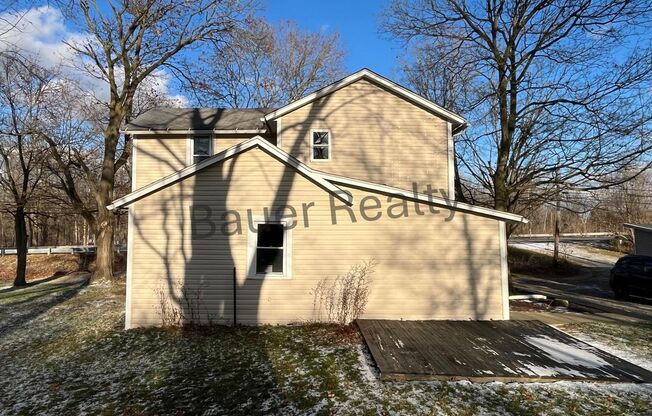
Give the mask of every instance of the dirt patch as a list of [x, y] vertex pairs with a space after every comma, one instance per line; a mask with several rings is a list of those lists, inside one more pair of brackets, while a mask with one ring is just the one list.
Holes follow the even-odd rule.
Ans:
[[[93, 271], [95, 267], [95, 254], [32, 254], [27, 256], [27, 281], [40, 279], [56, 275], [62, 275], [78, 271]], [[0, 257], [0, 281], [14, 281], [16, 270], [16, 255], [6, 255]], [[124, 274], [126, 270], [126, 253], [116, 253], [114, 261], [114, 271], [120, 274]]]
[[553, 260], [552, 256], [545, 254], [513, 247], [508, 247], [508, 261], [511, 272], [527, 274], [533, 276], [547, 276], [551, 274], [562, 276], [571, 276], [576, 275], [580, 272], [581, 268], [562, 257], [560, 257], [557, 267], [553, 265]]
[[[39, 279], [52, 276], [56, 274], [65, 274], [77, 271], [83, 270], [83, 262], [77, 254], [52, 254], [50, 255], [40, 254], [27, 255], [27, 280]], [[0, 280], [13, 280], [16, 272], [16, 261], [17, 257], [13, 255], [0, 256]]]

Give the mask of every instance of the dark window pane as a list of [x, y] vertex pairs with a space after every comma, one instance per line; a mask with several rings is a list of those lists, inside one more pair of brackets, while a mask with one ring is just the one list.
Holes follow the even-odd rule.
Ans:
[[283, 224], [258, 224], [258, 240], [257, 247], [283, 247], [283, 239], [284, 229]]
[[313, 132], [313, 144], [316, 145], [328, 145], [329, 143], [329, 133], [327, 132]]
[[194, 137], [193, 154], [199, 156], [210, 156], [210, 137]]
[[210, 157], [208, 156], [193, 156], [193, 163], [196, 163], [194, 164], [201, 162], [201, 161], [206, 159]]
[[270, 273], [268, 272], [283, 273], [283, 249], [278, 249], [258, 248], [256, 252], [256, 273]]
[[328, 148], [326, 147], [314, 147], [313, 150], [313, 159], [317, 160], [318, 159], [328, 159]]

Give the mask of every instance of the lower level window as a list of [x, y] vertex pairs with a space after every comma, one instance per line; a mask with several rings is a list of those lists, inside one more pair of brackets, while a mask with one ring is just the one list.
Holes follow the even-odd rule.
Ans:
[[254, 226], [249, 235], [250, 258], [249, 259], [249, 277], [289, 277], [291, 242], [291, 231], [288, 227], [288, 222], [284, 220], [280, 221], [261, 220], [259, 221], [254, 221]]
[[258, 224], [257, 231], [256, 262], [256, 274], [279, 273], [284, 273], [284, 224], [268, 223], [263, 224]]

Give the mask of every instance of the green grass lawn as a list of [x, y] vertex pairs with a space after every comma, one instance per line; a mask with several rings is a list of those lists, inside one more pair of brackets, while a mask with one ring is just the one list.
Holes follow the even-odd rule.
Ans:
[[[425, 414], [469, 415], [473, 414], [556, 415], [584, 414], [595, 415], [649, 414], [652, 407], [652, 387], [648, 385], [599, 384], [591, 383], [514, 384], [493, 383], [484, 384], [432, 382], [384, 383], [377, 381], [356, 330], [333, 326], [319, 325], [213, 328], [209, 330], [165, 330], [161, 329], [123, 330], [124, 287], [120, 285], [85, 285], [81, 282], [59, 287], [48, 284], [0, 294], [0, 414], [219, 414]], [[649, 360], [650, 350], [636, 350]], [[649, 342], [647, 331], [640, 343]], [[593, 328], [575, 329], [591, 332]]]

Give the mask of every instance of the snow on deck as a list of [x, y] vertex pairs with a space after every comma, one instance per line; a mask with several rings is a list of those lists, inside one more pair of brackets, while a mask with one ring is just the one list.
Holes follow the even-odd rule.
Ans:
[[538, 321], [421, 321], [357, 320], [360, 329], [383, 380], [429, 380], [516, 381], [549, 381], [566, 380], [622, 382], [652, 382], [652, 372], [603, 351]]

